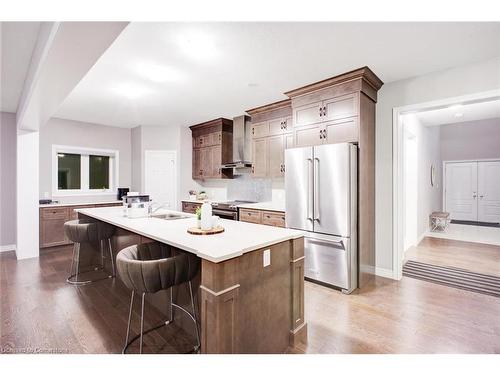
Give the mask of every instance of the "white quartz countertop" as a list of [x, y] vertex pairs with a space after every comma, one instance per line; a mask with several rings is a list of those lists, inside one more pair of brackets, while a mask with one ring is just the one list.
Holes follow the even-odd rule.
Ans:
[[256, 203], [251, 203], [238, 205], [238, 208], [244, 208], [262, 210], [272, 211], [285, 212], [285, 203], [269, 202], [260, 202]]
[[75, 206], [95, 205], [110, 204], [115, 204], [122, 203], [122, 201], [114, 200], [115, 201], [95, 202], [88, 202], [68, 203], [61, 203], [39, 204], [40, 209], [41, 208], [48, 207], [54, 207]]
[[220, 224], [225, 228], [225, 232], [219, 234], [200, 236], [187, 233], [187, 229], [196, 225], [195, 215], [166, 210], [159, 210], [154, 214], [169, 213], [177, 213], [190, 216], [189, 218], [172, 220], [166, 220], [158, 218], [143, 218], [131, 219], [123, 216], [123, 209], [119, 207], [105, 207], [103, 208], [91, 208], [77, 209], [76, 211], [83, 214], [152, 239], [193, 253], [202, 258], [216, 263], [240, 256], [245, 253], [281, 242], [302, 237], [303, 233], [299, 231], [289, 229], [230, 220], [220, 219]]

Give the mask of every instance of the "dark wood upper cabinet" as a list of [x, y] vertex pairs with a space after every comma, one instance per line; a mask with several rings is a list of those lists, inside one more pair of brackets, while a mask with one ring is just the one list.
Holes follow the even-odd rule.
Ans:
[[193, 142], [192, 161], [192, 178], [196, 180], [233, 178], [233, 169], [222, 169], [220, 165], [232, 162], [232, 148], [233, 144], [232, 140], [233, 126], [232, 120], [222, 118], [190, 126], [192, 133]]
[[293, 146], [293, 126], [291, 101], [289, 99], [254, 108], [246, 111], [252, 117], [252, 153], [253, 157], [252, 176], [260, 178], [266, 177], [271, 178], [279, 178], [284, 176], [285, 169], [284, 160], [284, 153], [285, 149]]

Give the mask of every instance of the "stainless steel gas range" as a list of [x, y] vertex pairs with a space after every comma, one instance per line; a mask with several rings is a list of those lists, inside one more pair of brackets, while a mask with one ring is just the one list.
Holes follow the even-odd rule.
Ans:
[[233, 200], [235, 201], [219, 202], [211, 202], [212, 208], [212, 214], [218, 216], [223, 219], [235, 220], [239, 220], [238, 213], [238, 205], [250, 203], [256, 203], [251, 201]]

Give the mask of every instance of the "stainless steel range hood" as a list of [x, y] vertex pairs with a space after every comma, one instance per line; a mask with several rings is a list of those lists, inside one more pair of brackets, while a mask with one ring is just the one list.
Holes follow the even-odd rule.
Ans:
[[251, 135], [251, 129], [250, 116], [243, 115], [233, 118], [233, 154], [231, 163], [222, 164], [222, 168], [229, 169], [235, 169], [243, 171], [244, 169], [248, 169], [252, 167], [252, 158]]

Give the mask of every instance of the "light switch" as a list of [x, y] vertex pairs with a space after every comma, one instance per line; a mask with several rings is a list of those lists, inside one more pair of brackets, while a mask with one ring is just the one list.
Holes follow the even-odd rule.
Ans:
[[266, 267], [270, 265], [271, 264], [270, 249], [266, 249], [268, 250], [264, 250], [263, 255], [263, 267]]

